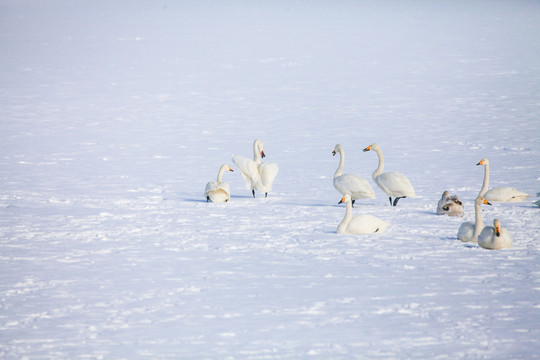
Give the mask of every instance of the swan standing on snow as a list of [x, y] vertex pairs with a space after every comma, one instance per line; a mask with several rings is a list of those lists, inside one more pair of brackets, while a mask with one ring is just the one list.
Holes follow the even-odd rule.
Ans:
[[255, 197], [255, 190], [265, 193], [266, 198], [271, 189], [275, 178], [279, 170], [277, 164], [273, 163], [261, 163], [261, 158], [265, 158], [264, 145], [261, 140], [256, 139], [253, 144], [253, 160], [239, 155], [233, 155], [232, 160], [239, 169], [247, 188], [251, 189], [254, 199]]
[[337, 228], [337, 234], [356, 234], [379, 233], [383, 232], [390, 224], [374, 216], [367, 214], [358, 215], [353, 217], [352, 214], [352, 201], [350, 195], [345, 195], [338, 204], [346, 202], [346, 211], [345, 216]]
[[205, 196], [208, 202], [210, 201], [216, 203], [228, 202], [230, 198], [230, 185], [227, 183], [222, 181], [222, 177], [225, 171], [233, 171], [228, 164], [223, 164], [220, 168], [217, 177], [217, 181], [212, 181], [207, 183], [205, 190]]
[[504, 248], [508, 248], [512, 246], [512, 239], [510, 234], [507, 229], [503, 228], [500, 224], [500, 220], [496, 219], [493, 221], [494, 226], [486, 226], [482, 231], [478, 237], [478, 245], [483, 248], [492, 250], [496, 250]]
[[350, 195], [352, 202], [353, 207], [355, 200], [366, 198], [375, 198], [375, 194], [371, 186], [366, 179], [356, 175], [348, 174], [342, 174], [345, 160], [344, 150], [341, 144], [337, 144], [332, 153], [334, 157], [338, 152], [340, 155], [340, 160], [339, 165], [334, 174], [333, 179], [333, 184], [337, 191], [343, 195]]
[[[391, 206], [396, 206], [399, 200], [399, 199], [407, 197], [415, 198], [416, 196], [414, 188], [408, 179], [402, 174], [398, 172], [387, 172], [383, 173], [384, 165], [384, 159], [379, 145], [375, 143], [363, 149], [364, 152], [373, 150], [377, 153], [379, 161], [378, 166], [372, 175], [374, 182], [378, 185], [380, 189], [388, 195]], [[396, 197], [392, 203], [392, 196]]]
[[445, 191], [442, 195], [440, 200], [438, 201], [437, 210], [437, 214], [440, 215], [456, 216], [463, 217], [464, 213], [464, 209], [461, 200], [455, 195], [450, 196], [449, 192]]
[[482, 196], [478, 196], [475, 201], [475, 223], [468, 222], [462, 223], [458, 229], [457, 238], [464, 242], [477, 242], [479, 234], [480, 234], [484, 227], [482, 219], [481, 210], [481, 204], [492, 205], [486, 200]]
[[489, 163], [488, 159], [483, 158], [477, 165], [484, 165], [484, 176], [483, 185], [478, 195], [485, 198], [486, 200], [496, 202], [519, 202], [526, 201], [524, 200], [531, 195], [520, 191], [514, 188], [510, 187], [496, 187], [488, 190], [489, 186]]

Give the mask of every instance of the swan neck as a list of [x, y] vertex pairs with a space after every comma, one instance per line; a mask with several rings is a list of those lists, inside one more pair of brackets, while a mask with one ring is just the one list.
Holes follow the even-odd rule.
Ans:
[[478, 200], [475, 203], [475, 225], [474, 234], [473, 236], [476, 241], [478, 237], [484, 226], [482, 218], [481, 209], [481, 204]]
[[338, 227], [338, 233], [344, 233], [352, 218], [352, 202], [347, 200], [346, 205], [346, 210], [345, 215]]
[[222, 182], [222, 178], [224, 173], [227, 168], [223, 166], [224, 167], [221, 167], [219, 171], [217, 176], [217, 180], [218, 182]]
[[482, 196], [487, 192], [489, 185], [489, 175], [490, 177], [489, 163], [485, 163], [484, 166], [484, 175], [483, 184], [478, 196]]
[[334, 177], [340, 176], [342, 174], [344, 166], [345, 156], [343, 150], [338, 151], [340, 155], [340, 159], [338, 167], [335, 172]]
[[382, 153], [380, 149], [376, 148], [374, 149], [377, 154], [378, 158], [379, 161], [378, 166], [375, 171], [374, 171], [372, 176], [373, 178], [374, 179], [382, 173], [384, 169], [384, 158]]
[[253, 158], [256, 163], [260, 163], [261, 161], [260, 152], [259, 154], [258, 148], [258, 144], [256, 141], [253, 146]]

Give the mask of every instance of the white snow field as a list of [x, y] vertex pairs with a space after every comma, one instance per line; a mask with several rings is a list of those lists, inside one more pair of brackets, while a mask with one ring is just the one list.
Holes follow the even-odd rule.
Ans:
[[[533, 204], [540, 186], [540, 2], [534, 1], [64, 1], [0, 0], [0, 359], [540, 359], [540, 209]], [[532, 195], [526, 202], [482, 206], [486, 226], [498, 217], [513, 236], [513, 247], [492, 252], [455, 239], [460, 223], [474, 220], [473, 203], [483, 181], [482, 157], [491, 162], [491, 186], [511, 186]], [[220, 204], [206, 203], [203, 187], [234, 154], [252, 157], [252, 144], [257, 137], [265, 143], [266, 161], [278, 163], [280, 170], [268, 199], [258, 192], [254, 200], [236, 168], [222, 178], [231, 185], [231, 202]], [[339, 142], [346, 153], [345, 172], [363, 176], [373, 185], [377, 198], [357, 201], [353, 213], [374, 215], [392, 224], [383, 234], [352, 236], [335, 234], [345, 210], [331, 180], [339, 161], [331, 152]], [[377, 155], [361, 149], [378, 142], [385, 156], [386, 170], [403, 172], [415, 187], [417, 199], [401, 199], [395, 208], [370, 177], [377, 165]], [[436, 205], [444, 189], [458, 195], [466, 206], [464, 219], [435, 215]]]

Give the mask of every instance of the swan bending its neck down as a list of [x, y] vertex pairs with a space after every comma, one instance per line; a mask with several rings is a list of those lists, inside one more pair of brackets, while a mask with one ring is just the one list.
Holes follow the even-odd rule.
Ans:
[[222, 177], [225, 171], [233, 171], [228, 164], [223, 164], [220, 168], [217, 177], [217, 181], [212, 181], [207, 183], [205, 190], [205, 196], [208, 202], [210, 201], [215, 203], [224, 202], [228, 202], [230, 198], [230, 187], [228, 183], [222, 181]]
[[511, 187], [496, 187], [488, 190], [489, 186], [490, 168], [488, 159], [483, 158], [477, 165], [484, 165], [484, 177], [483, 184], [478, 196], [483, 196], [487, 201], [502, 202], [521, 202], [526, 200], [530, 195]]
[[338, 204], [346, 202], [346, 209], [345, 216], [337, 228], [337, 234], [357, 234], [380, 233], [386, 230], [389, 225], [390, 224], [374, 216], [367, 214], [358, 215], [353, 217], [352, 212], [352, 203], [350, 195], [345, 195]]
[[478, 196], [475, 201], [475, 223], [468, 222], [462, 223], [458, 229], [457, 238], [464, 242], [477, 242], [479, 234], [480, 234], [484, 227], [482, 219], [481, 210], [481, 204], [492, 205], [486, 200], [482, 196]]
[[512, 239], [510, 234], [507, 229], [502, 227], [499, 220], [495, 219], [493, 223], [495, 226], [487, 226], [483, 229], [478, 238], [478, 245], [483, 248], [493, 250], [512, 247]]
[[255, 199], [255, 190], [265, 193], [266, 198], [271, 190], [274, 180], [279, 170], [278, 166], [274, 163], [262, 163], [260, 159], [265, 157], [264, 148], [264, 143], [260, 140], [256, 139], [253, 144], [253, 160], [239, 155], [233, 155], [232, 160], [239, 169], [247, 188], [251, 190], [253, 196]]
[[[387, 172], [383, 173], [384, 167], [384, 158], [381, 150], [377, 143], [375, 143], [363, 149], [364, 152], [372, 150], [376, 152], [378, 156], [379, 162], [378, 166], [372, 175], [374, 182], [378, 185], [380, 189], [388, 195], [391, 206], [396, 206], [399, 200], [399, 199], [408, 197], [415, 198], [416, 196], [414, 188], [406, 176], [398, 172]], [[392, 196], [396, 197], [392, 203]]]
[[371, 186], [365, 178], [356, 175], [348, 174], [343, 174], [343, 170], [345, 159], [344, 151], [342, 145], [337, 144], [332, 153], [334, 157], [338, 152], [340, 155], [340, 160], [339, 165], [334, 174], [333, 179], [333, 184], [337, 191], [343, 195], [350, 195], [352, 202], [353, 207], [355, 200], [366, 198], [375, 198], [375, 194]]
[[464, 211], [463, 205], [460, 199], [455, 195], [450, 196], [449, 191], [445, 191], [442, 195], [440, 200], [438, 201], [437, 210], [437, 214], [440, 215], [456, 216], [463, 217]]

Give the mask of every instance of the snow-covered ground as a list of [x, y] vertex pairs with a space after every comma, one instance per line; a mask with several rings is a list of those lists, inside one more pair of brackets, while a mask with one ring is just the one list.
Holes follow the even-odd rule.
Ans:
[[[532, 205], [540, 188], [540, 7], [539, 1], [226, 1], [1, 1], [0, 10], [0, 355], [4, 359], [39, 358], [349, 359], [430, 358], [540, 359], [540, 209]], [[533, 195], [523, 203], [495, 203], [482, 209], [486, 225], [497, 216], [513, 235], [513, 248], [491, 252], [455, 239], [460, 223], [473, 220], [473, 202], [483, 180], [482, 157], [491, 161], [491, 186], [512, 186]], [[207, 204], [202, 193], [207, 182], [215, 179], [220, 164], [230, 163], [233, 153], [251, 157], [255, 138], [265, 141], [266, 161], [279, 163], [280, 170], [269, 198], [252, 198], [237, 171], [223, 175], [232, 188], [230, 203]], [[331, 152], [338, 142], [346, 152], [345, 171], [363, 176], [372, 184], [378, 198], [358, 201], [353, 212], [376, 215], [392, 224], [384, 234], [353, 236], [335, 234], [345, 210], [331, 180], [339, 161]], [[378, 158], [361, 150], [375, 141], [382, 147], [387, 169], [405, 173], [416, 189], [417, 199], [402, 199], [394, 209], [370, 178]], [[445, 189], [458, 194], [465, 204], [465, 218], [435, 216], [436, 203]]]

